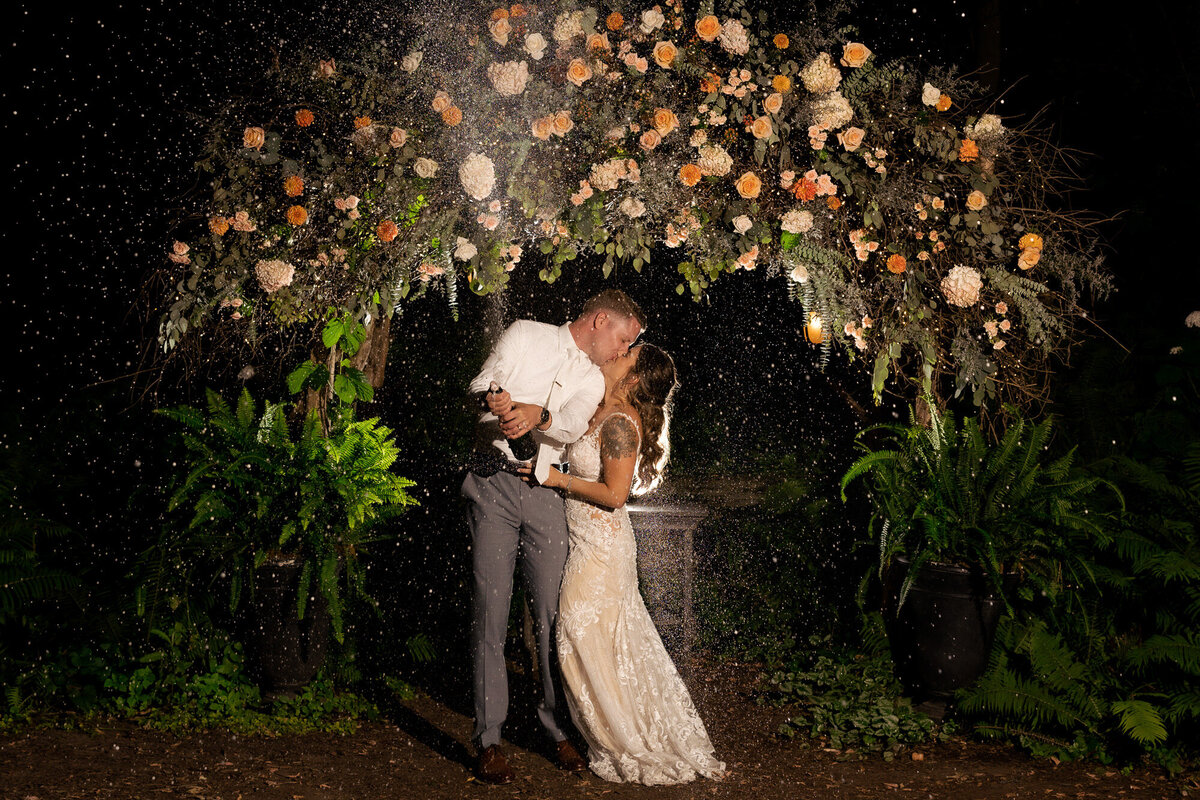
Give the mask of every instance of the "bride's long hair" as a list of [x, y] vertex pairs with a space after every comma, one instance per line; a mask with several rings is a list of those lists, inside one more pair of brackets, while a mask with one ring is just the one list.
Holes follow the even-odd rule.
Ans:
[[628, 390], [628, 401], [637, 411], [642, 423], [641, 441], [636, 478], [633, 489], [633, 494], [643, 494], [655, 488], [661, 480], [669, 457], [669, 419], [674, 391], [678, 384], [674, 362], [664, 350], [652, 344], [641, 344], [637, 360], [625, 380], [636, 377], [637, 381], [631, 381]]

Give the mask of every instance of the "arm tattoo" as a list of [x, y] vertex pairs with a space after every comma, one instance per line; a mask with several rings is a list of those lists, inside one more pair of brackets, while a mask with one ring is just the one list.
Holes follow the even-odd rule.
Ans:
[[629, 457], [635, 455], [637, 448], [638, 435], [635, 425], [626, 417], [615, 414], [603, 423], [601, 439], [601, 457], [607, 459], [616, 459]]

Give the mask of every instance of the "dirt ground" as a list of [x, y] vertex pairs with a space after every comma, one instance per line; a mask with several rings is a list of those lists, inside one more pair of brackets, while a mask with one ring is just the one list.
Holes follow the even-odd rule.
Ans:
[[[386, 710], [383, 721], [365, 724], [352, 736], [313, 735], [275, 738], [247, 738], [216, 731], [179, 738], [118, 722], [89, 731], [38, 730], [0, 739], [0, 797], [22, 800], [69, 798], [262, 798], [273, 800], [482, 798], [489, 800], [516, 798], [681, 798], [752, 798], [756, 800], [865, 800], [911, 798], [991, 799], [1010, 798], [1118, 798], [1154, 800], [1200, 795], [1200, 785], [1192, 781], [1169, 781], [1157, 770], [1141, 769], [1128, 776], [1102, 766], [1032, 760], [1011, 748], [960, 741], [924, 748], [888, 764], [876, 756], [854, 761], [808, 740], [785, 741], [772, 734], [784, 713], [756, 705], [748, 690], [755, 671], [734, 665], [712, 666], [700, 662], [683, 671], [729, 774], [721, 783], [702, 779], [681, 787], [647, 787], [607, 783], [596, 776], [562, 773], [544, 757], [533, 726], [512, 722], [507, 752], [519, 776], [514, 784], [498, 787], [481, 785], [472, 778], [469, 744], [471, 721], [462, 696], [421, 697]], [[516, 703], [509, 719], [533, 715]]]

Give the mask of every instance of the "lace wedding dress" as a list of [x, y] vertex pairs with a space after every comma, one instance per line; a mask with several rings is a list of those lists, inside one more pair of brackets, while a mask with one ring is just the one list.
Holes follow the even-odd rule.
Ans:
[[[671, 784], [692, 781], [698, 774], [715, 779], [723, 776], [725, 765], [715, 758], [714, 748], [684, 684], [666, 650], [638, 591], [635, 539], [626, 508], [611, 510], [568, 497], [566, 503], [570, 548], [560, 593], [557, 638], [559, 659], [572, 719], [588, 743], [591, 769], [608, 781]], [[600, 425], [569, 448], [572, 475], [589, 481], [600, 479]]]

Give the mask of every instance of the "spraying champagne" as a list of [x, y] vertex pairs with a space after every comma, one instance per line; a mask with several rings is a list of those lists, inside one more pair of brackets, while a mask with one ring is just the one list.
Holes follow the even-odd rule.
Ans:
[[[528, 431], [521, 436], [509, 440], [509, 446], [515, 458], [522, 461], [528, 461], [534, 458], [537, 452], [538, 447], [532, 436], [532, 431]], [[499, 394], [504, 391], [495, 381], [491, 382], [488, 392], [492, 394]]]

